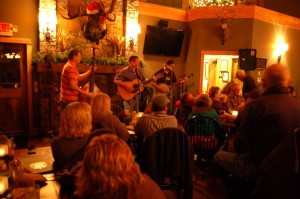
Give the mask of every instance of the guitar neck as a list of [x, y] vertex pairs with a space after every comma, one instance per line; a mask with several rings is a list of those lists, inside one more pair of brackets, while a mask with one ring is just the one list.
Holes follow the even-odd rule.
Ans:
[[153, 79], [151, 78], [147, 80], [142, 82], [143, 85], [147, 84], [153, 81]]

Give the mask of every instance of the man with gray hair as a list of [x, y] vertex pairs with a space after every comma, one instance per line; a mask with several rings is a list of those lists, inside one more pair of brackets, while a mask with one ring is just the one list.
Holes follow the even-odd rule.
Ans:
[[147, 137], [151, 135], [158, 130], [163, 128], [172, 127], [176, 128], [178, 127], [178, 123], [176, 117], [172, 115], [167, 115], [168, 107], [168, 106], [170, 102], [169, 98], [165, 95], [163, 94], [159, 94], [154, 97], [153, 98], [151, 102], [152, 106], [152, 113], [148, 114], [144, 114], [141, 118], [140, 117], [135, 128], [135, 131], [138, 136], [143, 136], [143, 140], [145, 141]]
[[291, 77], [288, 68], [281, 64], [274, 64], [266, 68], [262, 80], [265, 90], [262, 95], [247, 106], [246, 107], [240, 121], [236, 136], [230, 140], [228, 148], [233, 150], [231, 151], [220, 151], [215, 154], [214, 159], [215, 163], [220, 168], [245, 181], [254, 183], [258, 174], [258, 169], [264, 159], [288, 134], [293, 132], [295, 128], [300, 127], [300, 104], [288, 95], [288, 87], [291, 81]]

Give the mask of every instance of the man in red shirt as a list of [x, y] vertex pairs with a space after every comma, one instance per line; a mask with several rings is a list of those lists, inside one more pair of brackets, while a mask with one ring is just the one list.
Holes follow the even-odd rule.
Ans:
[[82, 56], [81, 58], [81, 53], [77, 50], [71, 50], [69, 54], [69, 59], [67, 63], [64, 66], [62, 71], [60, 89], [60, 98], [61, 108], [62, 110], [70, 103], [78, 100], [78, 96], [81, 95], [85, 97], [92, 98], [94, 93], [90, 93], [85, 91], [80, 88], [79, 89], [78, 82], [79, 82], [85, 79], [92, 74], [92, 70], [91, 69], [86, 72], [82, 74], [79, 74], [77, 67], [77, 65], [81, 62]]

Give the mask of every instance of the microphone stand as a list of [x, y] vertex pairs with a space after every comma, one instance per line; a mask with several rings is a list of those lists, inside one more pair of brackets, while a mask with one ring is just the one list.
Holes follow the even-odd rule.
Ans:
[[171, 67], [167, 66], [167, 67], [170, 71], [171, 75], [170, 74], [171, 79], [170, 92], [170, 111], [168, 111], [172, 114], [173, 114], [174, 104], [174, 90], [173, 75], [173, 71]]

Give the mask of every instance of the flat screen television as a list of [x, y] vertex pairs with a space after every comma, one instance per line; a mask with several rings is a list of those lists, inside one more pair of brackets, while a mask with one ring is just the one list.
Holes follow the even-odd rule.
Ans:
[[167, 56], [172, 56], [176, 57], [180, 56], [182, 46], [184, 37], [185, 31], [176, 29], [166, 28], [162, 28], [148, 25], [147, 30], [145, 36], [145, 41], [144, 45], [143, 54], [149, 54]]

